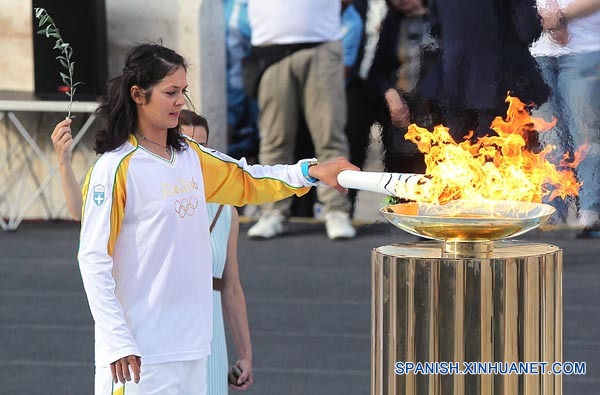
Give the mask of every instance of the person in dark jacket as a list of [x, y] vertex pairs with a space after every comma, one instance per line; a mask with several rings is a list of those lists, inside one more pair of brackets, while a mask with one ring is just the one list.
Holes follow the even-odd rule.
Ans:
[[438, 104], [441, 109], [439, 114], [444, 125], [449, 127], [454, 138], [459, 141], [471, 130], [475, 131], [475, 137], [491, 134], [489, 127], [494, 117], [504, 115], [507, 107], [505, 100], [507, 92], [528, 104], [539, 106], [547, 100], [549, 91], [528, 48], [531, 43], [541, 35], [542, 25], [535, 7], [535, 0], [497, 0], [491, 1], [469, 0], [430, 0], [429, 8], [433, 34], [436, 38], [440, 49], [431, 67], [421, 80], [417, 88], [420, 94]]
[[[384, 167], [386, 171], [423, 173], [425, 169], [423, 157], [414, 144], [404, 139], [406, 128], [411, 121], [426, 127], [431, 126], [431, 121], [428, 115], [427, 106], [422, 103], [414, 88], [425, 65], [421, 56], [427, 46], [434, 44], [433, 40], [429, 34], [429, 23], [427, 17], [426, 1], [420, 0], [386, 0], [387, 10], [383, 19], [379, 22], [377, 44], [374, 54], [371, 59], [368, 54], [368, 39], [363, 48], [357, 69], [348, 85], [348, 120], [346, 130], [350, 144], [350, 156], [358, 166], [362, 166], [365, 160], [371, 127], [375, 122], [381, 127]], [[371, 13], [376, 14], [375, 1], [371, 0], [368, 7], [367, 24], [371, 21]]]
[[383, 107], [384, 119], [379, 119], [382, 129], [382, 140], [384, 152], [384, 167], [387, 171], [411, 173], [424, 173], [425, 169], [424, 157], [412, 142], [405, 140], [404, 136], [410, 123], [416, 123], [420, 126], [431, 128], [433, 124], [428, 104], [418, 93], [415, 88], [422, 74], [429, 66], [428, 54], [434, 52], [436, 44], [430, 33], [430, 25], [427, 12], [427, 2], [422, 0], [387, 0], [388, 11], [382, 23], [377, 48], [368, 77], [368, 83], [374, 91]]

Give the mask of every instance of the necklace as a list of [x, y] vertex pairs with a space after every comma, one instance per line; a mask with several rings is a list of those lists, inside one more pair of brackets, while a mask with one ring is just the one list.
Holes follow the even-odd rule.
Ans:
[[138, 135], [144, 140], [155, 145], [164, 149], [167, 154], [170, 153], [169, 148], [169, 146], [163, 145], [156, 142], [148, 138], [142, 134], [138, 132]]

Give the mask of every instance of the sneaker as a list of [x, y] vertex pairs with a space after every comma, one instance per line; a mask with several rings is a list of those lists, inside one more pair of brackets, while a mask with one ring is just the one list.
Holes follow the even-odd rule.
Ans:
[[249, 229], [247, 235], [251, 238], [257, 238], [268, 239], [284, 233], [285, 229], [285, 223], [286, 219], [280, 211], [274, 210], [262, 214], [256, 224]]
[[326, 229], [328, 237], [333, 240], [340, 239], [349, 239], [355, 237], [356, 231], [351, 222], [349, 214], [341, 211], [330, 211], [324, 215], [326, 223]]

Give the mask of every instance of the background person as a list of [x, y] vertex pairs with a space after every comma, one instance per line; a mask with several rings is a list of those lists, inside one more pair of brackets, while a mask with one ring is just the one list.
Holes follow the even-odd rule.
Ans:
[[247, 11], [247, 0], [225, 0], [223, 4], [225, 16], [226, 34], [225, 33], [227, 69], [227, 114], [228, 136], [228, 155], [238, 159], [245, 157], [251, 163], [256, 163], [258, 154], [259, 134], [257, 126], [258, 106], [255, 98], [251, 98], [244, 92], [243, 81], [243, 67], [242, 60], [249, 54], [251, 46], [251, 34]]
[[469, 0], [429, 0], [428, 8], [433, 35], [440, 50], [432, 60], [432, 64], [424, 74], [417, 86], [418, 93], [435, 104], [439, 109], [436, 116], [444, 126], [448, 127], [455, 141], [460, 142], [470, 131], [474, 131], [474, 138], [492, 134], [490, 127], [491, 121], [497, 116], [505, 116], [507, 106], [505, 101], [508, 91], [525, 103], [539, 105], [547, 100], [549, 90], [542, 77], [535, 61], [529, 52], [528, 46], [541, 35], [542, 27], [535, 5], [535, 0], [497, 0], [491, 1]]
[[[228, 362], [224, 323], [225, 318], [234, 343], [238, 358], [235, 364], [242, 372], [237, 381], [237, 385], [231, 384], [230, 388], [238, 390], [245, 390], [253, 384], [252, 363], [252, 353], [245, 298], [239, 276], [237, 246], [239, 230], [239, 220], [237, 210], [231, 206], [225, 206], [209, 202], [207, 206], [211, 224], [210, 233], [212, 254], [213, 292], [213, 334], [211, 344], [211, 353], [208, 358], [207, 369], [208, 390], [211, 395], [227, 395]], [[182, 110], [179, 117], [181, 130], [184, 134], [203, 146], [207, 145], [209, 134], [208, 122], [205, 118], [189, 110]]]
[[[361, 46], [363, 31], [363, 20], [352, 0], [341, 0], [342, 10], [341, 20], [342, 36], [342, 55], [346, 85], [352, 79]], [[322, 219], [322, 214], [323, 204], [317, 201], [315, 191], [312, 191], [300, 198], [294, 197], [291, 209], [292, 215], [310, 217], [314, 217], [318, 219]], [[294, 154], [294, 160], [315, 156], [315, 151], [306, 122], [303, 117], [300, 117]], [[358, 190], [349, 190], [348, 197], [351, 203], [350, 216], [353, 217], [354, 211], [354, 205]], [[346, 95], [348, 99], [348, 91], [346, 88]], [[350, 136], [347, 136], [349, 141], [350, 145]], [[351, 150], [350, 154], [351, 158], [353, 154]], [[352, 116], [348, 112], [348, 117]]]
[[[259, 123], [260, 139], [259, 160], [262, 164], [288, 163], [293, 161], [299, 121], [304, 116], [318, 160], [327, 160], [340, 156], [348, 157], [348, 145], [344, 130], [346, 114], [341, 38], [341, 1], [306, 0], [302, 1], [248, 0], [248, 13], [252, 34], [252, 50], [244, 65], [246, 74], [254, 76], [248, 86], [257, 88], [259, 108]], [[328, 237], [332, 239], [352, 238], [356, 233], [349, 216], [350, 204], [348, 198], [332, 189], [317, 188], [318, 200], [324, 204], [326, 226]], [[263, 205], [258, 222], [248, 230], [248, 236], [254, 238], [269, 238], [282, 234], [290, 211], [291, 200], [285, 200]]]
[[[578, 236], [583, 237], [600, 237], [600, 0], [538, 0], [538, 7], [543, 18], [544, 32], [538, 41], [532, 45], [531, 52], [539, 64], [546, 82], [550, 86], [552, 93], [549, 100], [533, 114], [548, 120], [557, 117], [557, 124], [552, 130], [539, 134], [542, 145], [552, 144], [557, 147], [554, 157], [557, 164], [565, 153], [571, 154], [585, 146], [585, 156], [577, 168], [578, 179], [583, 183], [580, 191], [578, 221], [583, 230]], [[566, 221], [568, 205], [556, 199], [549, 203], [557, 207], [558, 220]]]
[[433, 127], [426, 101], [419, 95], [415, 88], [424, 68], [428, 67], [427, 60], [422, 54], [432, 52], [437, 46], [429, 33], [430, 29], [425, 2], [421, 0], [387, 0], [388, 10], [382, 23], [377, 47], [368, 78], [369, 82], [377, 97], [375, 104], [380, 107], [373, 112], [380, 115], [380, 119], [376, 119], [382, 127], [382, 140], [384, 152], [384, 167], [386, 171], [410, 173], [425, 173], [424, 156], [413, 143], [404, 139], [409, 123], [415, 122], [423, 127]]

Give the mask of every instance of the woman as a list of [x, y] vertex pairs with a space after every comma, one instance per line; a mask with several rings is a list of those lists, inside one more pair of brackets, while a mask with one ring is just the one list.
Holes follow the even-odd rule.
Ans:
[[[207, 204], [210, 222], [210, 235], [213, 257], [213, 336], [211, 344], [211, 352], [207, 364], [207, 386], [211, 395], [227, 394], [227, 372], [228, 366], [223, 317], [224, 312], [238, 353], [238, 359], [235, 365], [243, 373], [229, 387], [238, 390], [245, 390], [253, 384], [252, 367], [252, 353], [244, 294], [240, 283], [237, 256], [237, 240], [239, 225], [237, 211], [230, 206], [224, 206], [217, 204]], [[81, 216], [82, 201], [78, 183], [71, 165], [71, 155], [72, 137], [70, 128], [71, 118], [58, 124], [51, 137], [58, 159], [65, 200], [69, 211], [74, 219], [80, 220]], [[182, 110], [179, 117], [180, 129], [182, 133], [202, 146], [206, 146], [210, 129], [205, 118], [189, 110]]]
[[[220, 204], [208, 204], [208, 212], [212, 227], [210, 235], [213, 257], [213, 275], [218, 279], [219, 289], [213, 288], [213, 336], [211, 344], [211, 352], [207, 364], [207, 387], [212, 395], [227, 394], [227, 352], [222, 314], [225, 313], [238, 355], [236, 365], [242, 372], [235, 383], [230, 384], [230, 389], [245, 390], [253, 384], [252, 367], [252, 355], [245, 300], [239, 277], [237, 258], [237, 240], [239, 225], [237, 211], [230, 206], [220, 209]], [[72, 137], [70, 128], [71, 120], [67, 119], [58, 124], [51, 137], [58, 159], [64, 195], [68, 210], [75, 220], [81, 220], [82, 201], [78, 183], [71, 165], [71, 155]], [[208, 139], [208, 124], [204, 118], [188, 110], [182, 110], [179, 121], [181, 132], [205, 147]], [[219, 211], [220, 216], [214, 219]]]
[[[206, 394], [206, 358], [210, 351], [212, 321], [211, 282], [212, 276], [206, 201], [236, 205], [262, 203], [305, 193], [319, 181], [344, 192], [336, 179], [340, 171], [357, 168], [341, 158], [319, 164], [305, 160], [295, 165], [251, 166], [204, 147], [180, 135], [178, 127], [178, 117], [185, 103], [186, 65], [182, 57], [170, 49], [154, 44], [142, 44], [133, 48], [127, 56], [122, 75], [110, 81], [108, 92], [97, 112], [107, 120], [107, 128], [96, 135], [96, 152], [102, 154], [88, 174], [83, 190], [84, 198], [79, 256], [80, 270], [95, 324], [96, 394], [106, 394], [117, 383], [127, 383], [127, 393], [157, 394], [167, 392], [177, 394]], [[142, 358], [144, 363], [143, 378], [141, 374]]]

